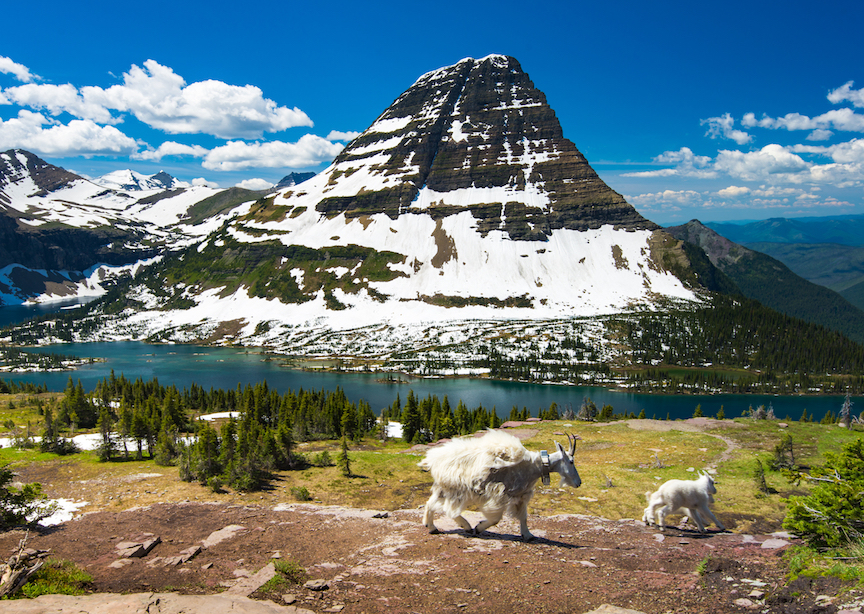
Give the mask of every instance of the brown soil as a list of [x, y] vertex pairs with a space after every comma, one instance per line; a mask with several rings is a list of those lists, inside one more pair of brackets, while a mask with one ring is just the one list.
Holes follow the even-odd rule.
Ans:
[[[164, 503], [120, 512], [100, 511], [30, 535], [28, 546], [50, 550], [55, 556], [73, 561], [93, 576], [92, 591], [113, 593], [162, 592], [205, 594], [220, 592], [243, 576], [254, 574], [276, 556], [305, 567], [309, 579], [326, 579], [329, 589], [317, 592], [298, 584], [287, 584], [269, 591], [259, 590], [251, 596], [285, 604], [284, 595], [293, 595], [297, 606], [317, 612], [333, 611], [377, 613], [410, 612], [587, 612], [605, 603], [649, 613], [684, 612], [727, 613], [747, 610], [733, 603], [755, 589], [746, 580], [764, 582], [765, 601], [753, 600], [762, 612], [836, 612], [836, 605], [817, 606], [815, 598], [824, 591], [835, 595], [842, 586], [799, 581], [794, 587], [786, 587], [782, 550], [760, 547], [769, 536], [711, 532], [705, 535], [683, 528], [667, 528], [665, 536], [635, 520], [613, 520], [577, 515], [528, 518], [537, 540], [523, 544], [516, 521], [506, 520], [480, 537], [468, 536], [447, 519], [436, 520], [442, 534], [430, 535], [420, 523], [420, 510], [366, 510], [298, 504], [269, 507], [215, 503]], [[165, 559], [203, 542], [211, 533], [232, 525], [241, 527], [233, 536], [208, 547], [185, 564], [165, 565]], [[123, 566], [111, 566], [121, 559], [115, 544], [142, 539], [152, 534], [162, 540], [145, 558], [126, 559]], [[20, 531], [0, 533], [0, 554], [7, 557], [24, 533]], [[466, 514], [473, 525], [479, 516]], [[705, 573], [696, 573], [701, 562]]]

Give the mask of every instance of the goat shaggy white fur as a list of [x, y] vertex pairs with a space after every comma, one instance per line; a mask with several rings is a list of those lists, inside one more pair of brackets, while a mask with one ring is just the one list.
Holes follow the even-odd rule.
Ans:
[[[527, 526], [527, 506], [533, 494], [535, 484], [543, 475], [541, 453], [527, 450], [517, 438], [500, 430], [491, 430], [481, 437], [458, 438], [429, 450], [418, 466], [431, 472], [433, 480], [431, 495], [425, 506], [423, 522], [432, 534], [439, 532], [434, 523], [434, 512], [442, 512], [455, 521], [462, 529], [477, 534], [497, 524], [506, 512], [519, 520], [523, 541], [534, 539]], [[562, 484], [576, 488], [582, 483], [573, 462], [576, 439], [572, 438], [569, 454], [556, 442], [557, 451], [549, 456], [549, 471], [560, 473]], [[470, 506], [484, 514], [485, 519], [472, 528], [462, 516], [463, 511]]]
[[648, 504], [643, 513], [643, 522], [649, 525], [655, 522], [662, 532], [665, 527], [665, 517], [683, 510], [695, 522], [700, 532], [705, 533], [706, 518], [712, 520], [722, 532], [726, 530], [723, 524], [717, 519], [709, 508], [709, 504], [714, 502], [713, 496], [717, 491], [712, 477], [706, 473], [702, 473], [697, 480], [684, 480], [672, 479], [662, 484], [658, 490], [653, 493], [649, 492], [645, 493]]

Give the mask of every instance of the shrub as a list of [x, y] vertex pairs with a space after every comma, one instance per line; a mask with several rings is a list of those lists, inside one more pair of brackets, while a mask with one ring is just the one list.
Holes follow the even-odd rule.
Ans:
[[844, 446], [840, 454], [826, 453], [826, 464], [814, 467], [809, 474], [801, 472], [788, 474], [794, 481], [807, 480], [813, 483], [812, 492], [806, 496], [794, 496], [789, 498], [786, 517], [783, 526], [801, 537], [814, 547], [834, 547], [843, 546], [851, 542], [860, 542], [864, 536], [864, 499], [861, 495], [864, 490], [864, 441], [859, 439]]
[[788, 433], [784, 433], [781, 438], [780, 442], [775, 446], [774, 453], [774, 457], [771, 463], [771, 468], [776, 471], [785, 469], [794, 470], [796, 467], [793, 446], [793, 441], [792, 436]]
[[89, 586], [92, 582], [92, 576], [80, 569], [72, 562], [59, 559], [49, 558], [43, 566], [33, 574], [15, 597], [24, 597], [32, 599], [45, 594], [83, 595], [88, 592]]
[[311, 461], [312, 465], [319, 467], [327, 467], [332, 466], [333, 462], [328, 451], [325, 450], [314, 455]]
[[312, 497], [308, 490], [305, 486], [300, 487], [292, 487], [290, 491], [292, 495], [299, 501], [308, 501], [312, 499]]

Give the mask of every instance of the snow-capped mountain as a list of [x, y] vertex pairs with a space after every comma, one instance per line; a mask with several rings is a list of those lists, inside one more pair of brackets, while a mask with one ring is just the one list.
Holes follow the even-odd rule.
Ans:
[[[213, 208], [207, 220], [191, 219], [189, 213], [194, 205], [220, 192], [213, 188], [181, 186], [165, 173], [151, 176], [134, 190], [105, 187], [51, 164], [24, 150], [11, 150], [0, 153], [0, 304], [15, 304], [30, 300], [42, 301], [104, 294], [102, 285], [85, 281], [101, 266], [107, 266], [93, 278], [105, 281], [116, 267], [123, 268], [195, 242], [218, 226], [222, 209]], [[143, 192], [140, 186], [151, 186]]]
[[699, 303], [701, 290], [680, 242], [643, 217], [599, 178], [574, 144], [564, 138], [555, 114], [513, 57], [491, 56], [479, 60], [471, 59], [425, 74], [341, 152], [328, 169], [301, 183], [234, 210], [235, 215], [219, 231], [136, 279], [125, 294], [123, 316], [106, 322], [101, 332], [107, 339], [125, 335], [182, 341], [239, 342], [295, 351], [314, 352], [310, 339], [339, 336], [357, 352], [388, 339], [392, 350], [404, 331], [432, 326], [454, 344], [482, 322], [529, 321], [582, 317], [663, 308], [672, 303]]
[[112, 172], [91, 180], [95, 184], [115, 190], [130, 192], [158, 190], [168, 190], [180, 188], [188, 188], [191, 184], [177, 180], [169, 174], [163, 171], [150, 175], [144, 175], [130, 169], [125, 169]]

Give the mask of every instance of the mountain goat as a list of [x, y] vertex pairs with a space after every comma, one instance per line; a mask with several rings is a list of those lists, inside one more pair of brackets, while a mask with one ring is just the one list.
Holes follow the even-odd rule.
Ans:
[[649, 526], [655, 522], [662, 532], [665, 527], [665, 517], [682, 509], [696, 524], [701, 533], [705, 532], [706, 518], [714, 522], [721, 531], [725, 531], [725, 526], [714, 516], [708, 505], [714, 502], [713, 495], [717, 493], [713, 478], [708, 473], [700, 472], [700, 477], [695, 480], [682, 480], [674, 479], [666, 481], [653, 495], [650, 491], [645, 493], [648, 504], [644, 511], [642, 520]]
[[[527, 507], [538, 479], [548, 485], [550, 471], [561, 474], [561, 484], [576, 488], [580, 486], [581, 480], [573, 462], [576, 438], [567, 435], [570, 446], [569, 453], [556, 441], [557, 452], [551, 453], [528, 451], [517, 438], [500, 430], [491, 430], [481, 437], [457, 438], [430, 450], [418, 465], [432, 474], [433, 482], [430, 497], [425, 506], [423, 522], [432, 534], [439, 532], [434, 523], [434, 512], [442, 512], [452, 519], [464, 530], [478, 534], [498, 523], [506, 511], [520, 521], [522, 539], [527, 542], [534, 537], [527, 528]], [[468, 506], [477, 509], [486, 517], [473, 528], [461, 515]]]

